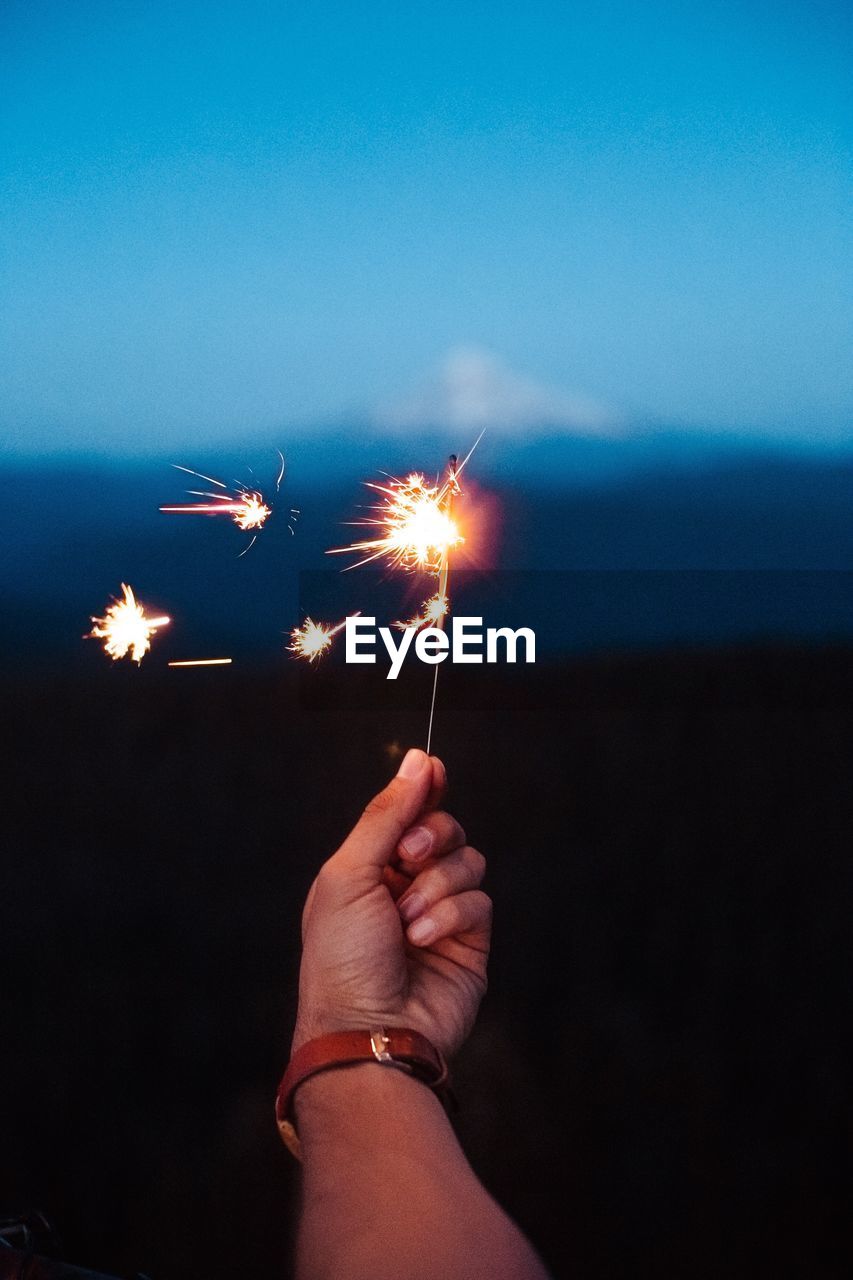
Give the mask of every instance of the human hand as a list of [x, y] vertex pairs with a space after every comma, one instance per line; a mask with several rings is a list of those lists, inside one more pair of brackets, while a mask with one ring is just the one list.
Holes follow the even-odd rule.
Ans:
[[448, 1057], [457, 1050], [470, 1031], [485, 989], [491, 927], [491, 900], [478, 888], [485, 872], [485, 858], [466, 844], [464, 831], [452, 816], [436, 808], [447, 785], [441, 761], [415, 748], [407, 753], [395, 778], [369, 805], [339, 850], [324, 864], [309, 891], [302, 920], [303, 951], [293, 1052], [306, 1041], [333, 1031], [404, 1025], [422, 1033]]

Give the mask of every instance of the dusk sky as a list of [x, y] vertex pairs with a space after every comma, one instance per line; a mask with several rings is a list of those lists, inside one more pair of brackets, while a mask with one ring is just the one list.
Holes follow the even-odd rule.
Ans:
[[853, 11], [843, 3], [550, 3], [310, 4], [6, 0], [2, 7], [2, 187], [0, 191], [0, 424], [4, 450], [44, 454], [71, 449], [113, 454], [216, 444], [271, 431], [373, 421], [380, 428], [492, 418], [509, 430], [550, 423], [591, 433], [649, 424], [839, 441], [848, 434], [853, 393], [849, 155]]

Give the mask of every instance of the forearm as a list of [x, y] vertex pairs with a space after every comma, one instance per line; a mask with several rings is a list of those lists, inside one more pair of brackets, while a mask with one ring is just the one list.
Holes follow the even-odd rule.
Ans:
[[438, 1099], [428, 1088], [394, 1068], [367, 1063], [321, 1073], [305, 1082], [296, 1093], [296, 1120], [301, 1139], [304, 1169], [304, 1200], [297, 1254], [297, 1280], [373, 1280], [379, 1271], [405, 1280], [545, 1280], [545, 1270], [525, 1238], [479, 1183], [468, 1164]]

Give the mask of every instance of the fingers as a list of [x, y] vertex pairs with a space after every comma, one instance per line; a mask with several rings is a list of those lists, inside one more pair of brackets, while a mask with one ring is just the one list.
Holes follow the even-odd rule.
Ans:
[[326, 865], [331, 872], [375, 870], [378, 882], [383, 867], [389, 862], [403, 833], [415, 822], [431, 794], [440, 790], [441, 783], [436, 787], [436, 774], [432, 759], [421, 750], [411, 749], [404, 758], [396, 776], [367, 806], [361, 818], [337, 852]]
[[490, 936], [492, 913], [491, 899], [482, 890], [476, 889], [444, 898], [432, 904], [426, 914], [422, 915], [407, 927], [407, 938], [410, 943], [419, 947], [430, 946], [443, 939], [464, 936], [465, 940], [486, 950]]
[[465, 833], [460, 824], [448, 813], [441, 811], [435, 811], [424, 815], [415, 826], [408, 829], [398, 843], [396, 852], [399, 859], [410, 874], [415, 874], [426, 860], [432, 857], [438, 857], [466, 844]]
[[486, 860], [480, 852], [468, 845], [456, 849], [440, 860], [421, 872], [411, 883], [410, 887], [399, 899], [397, 904], [400, 915], [405, 923], [409, 924], [424, 914], [437, 902], [469, 890], [479, 888], [486, 870]]

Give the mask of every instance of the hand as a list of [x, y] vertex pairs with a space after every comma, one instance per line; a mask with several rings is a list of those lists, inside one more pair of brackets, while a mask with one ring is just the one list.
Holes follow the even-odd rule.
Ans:
[[442, 762], [415, 749], [408, 752], [395, 778], [370, 804], [342, 846], [322, 867], [309, 892], [302, 921], [303, 947], [294, 1051], [307, 1040], [335, 1030], [404, 1026], [421, 1032], [448, 1057], [457, 1050], [470, 1031], [485, 989], [491, 927], [491, 900], [479, 889], [485, 870], [485, 858], [467, 844], [464, 832], [452, 816], [436, 809], [447, 784]]

